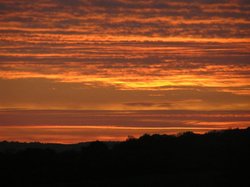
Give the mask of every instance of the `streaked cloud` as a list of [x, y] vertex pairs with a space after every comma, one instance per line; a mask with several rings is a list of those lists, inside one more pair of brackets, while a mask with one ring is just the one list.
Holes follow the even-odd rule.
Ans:
[[164, 133], [174, 134], [186, 131], [193, 131], [199, 133], [203, 133], [212, 130], [217, 130], [227, 128], [244, 128], [249, 126], [250, 115], [249, 111], [158, 111], [153, 110], [141, 111], [77, 111], [65, 111], [37, 110], [39, 111], [29, 110], [0, 110], [0, 117], [1, 118], [0, 125], [1, 125], [0, 132], [1, 135], [0, 140], [31, 141], [53, 142], [66, 143], [74, 143], [82, 141], [104, 140], [108, 141], [113, 140], [125, 140], [128, 135], [137, 137], [145, 133], [153, 134], [155, 133], [166, 134]]
[[104, 0], [77, 0], [73, 1], [65, 0], [10, 1], [0, 0], [0, 86], [1, 90], [0, 101], [0, 108], [60, 109], [116, 109], [123, 110], [138, 109], [142, 110], [173, 109], [211, 110], [215, 109], [228, 110], [248, 110], [250, 105], [250, 74], [250, 5], [248, 1], [241, 0], [233, 1], [215, 1], [201, 0], [193, 2], [182, 0], [175, 1], [153, 0]]

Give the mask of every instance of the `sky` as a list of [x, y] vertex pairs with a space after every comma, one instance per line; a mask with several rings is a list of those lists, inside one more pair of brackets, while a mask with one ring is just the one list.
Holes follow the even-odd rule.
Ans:
[[[126, 128], [130, 125], [137, 128], [138, 124], [141, 129], [133, 128], [129, 134], [137, 136], [147, 132], [151, 133], [151, 129], [145, 128], [149, 123], [155, 133], [176, 132], [190, 130], [202, 132], [213, 129], [249, 126], [250, 88], [250, 0], [198, 0], [194, 1], [176, 0], [30, 0], [0, 0], [0, 139], [28, 141], [63, 142], [65, 143], [98, 139], [113, 140], [124, 139], [129, 133]], [[184, 115], [190, 115], [188, 111], [193, 111], [197, 119], [187, 119], [193, 123], [189, 127], [182, 122], [187, 120], [182, 116], [177, 117], [178, 122], [170, 123], [169, 118], [176, 118], [176, 111], [186, 111]], [[67, 118], [64, 124], [60, 122], [64, 115], [79, 118], [72, 121]], [[143, 112], [150, 113], [151, 118], [145, 117], [144, 124], [137, 122], [142, 120]], [[217, 114], [222, 116], [219, 125], [216, 120], [209, 120]], [[154, 120], [160, 114], [165, 116], [165, 122]], [[234, 115], [239, 116], [230, 122], [227, 115]], [[48, 110], [54, 118], [46, 121]], [[122, 112], [126, 117], [117, 116], [117, 112]], [[64, 125], [65, 130], [61, 133], [60, 125]], [[33, 138], [40, 132], [40, 139]], [[55, 132], [60, 133], [54, 139]], [[133, 116], [140, 110], [140, 115]], [[115, 119], [110, 123], [111, 116]], [[108, 118], [106, 111], [110, 111]], [[214, 111], [208, 115], [207, 111]], [[132, 121], [127, 124], [126, 119]], [[35, 122], [33, 116], [37, 116]], [[101, 111], [102, 117], [98, 116]], [[211, 123], [208, 127], [206, 122]], [[69, 139], [65, 140], [66, 135]], [[91, 126], [96, 128], [87, 128]]]

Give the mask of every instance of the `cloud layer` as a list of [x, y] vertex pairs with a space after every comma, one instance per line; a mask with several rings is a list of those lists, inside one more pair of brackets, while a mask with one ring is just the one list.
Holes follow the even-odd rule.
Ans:
[[17, 110], [13, 111], [0, 111], [1, 124], [0, 132], [1, 136], [0, 141], [4, 140], [27, 141], [57, 142], [62, 143], [74, 143], [82, 141], [106, 140], [125, 140], [128, 136], [128, 135], [137, 137], [145, 133], [175, 134], [186, 131], [193, 131], [199, 133], [203, 133], [212, 130], [216, 130], [228, 128], [244, 128], [250, 125], [250, 112], [242, 111], [168, 111], [149, 111], [92, 111], [50, 111], [52, 110], [35, 111], [27, 110], [23, 111]]
[[83, 0], [61, 0], [15, 1], [0, 0], [0, 86], [1, 90], [0, 101], [0, 108], [63, 109], [205, 109], [226, 109], [245, 110], [250, 108], [250, 44], [250, 3], [244, 0], [232, 1], [211, 1], [201, 0], [193, 2], [181, 0], [176, 1], [146, 0], [135, 1], [129, 0], [95, 0], [91, 1]]

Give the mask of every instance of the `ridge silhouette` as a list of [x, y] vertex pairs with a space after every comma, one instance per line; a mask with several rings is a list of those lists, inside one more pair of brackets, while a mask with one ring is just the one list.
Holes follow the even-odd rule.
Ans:
[[[24, 144], [24, 149], [13, 150], [13, 143], [5, 142], [0, 142], [0, 169], [1, 175], [0, 186], [6, 187], [11, 186], [36, 186], [40, 187], [86, 186], [250, 186], [250, 174], [249, 170], [250, 166], [250, 127], [246, 129], [237, 129], [218, 131], [212, 131], [203, 135], [187, 132], [176, 136], [172, 135], [150, 135], [146, 134], [137, 139], [132, 137], [123, 142], [112, 143], [112, 146], [104, 142], [97, 141], [86, 144], [78, 144], [77, 148], [73, 146], [68, 149], [62, 149], [58, 151], [58, 144], [45, 145], [37, 143], [35, 147], [27, 146], [32, 144]], [[12, 145], [11, 150], [8, 149], [8, 145]], [[18, 142], [14, 144], [18, 147]]]

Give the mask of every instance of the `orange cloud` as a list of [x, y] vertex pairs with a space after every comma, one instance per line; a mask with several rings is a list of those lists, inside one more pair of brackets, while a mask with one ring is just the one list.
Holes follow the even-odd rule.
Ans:
[[[153, 109], [171, 109], [175, 106], [181, 109], [247, 109], [249, 105], [249, 81], [250, 35], [249, 24], [250, 4], [245, 1], [213, 2], [205, 0], [190, 3], [185, 1], [138, 1], [126, 0], [92, 1], [81, 0], [68, 3], [68, 1], [51, 1], [31, 3], [31, 0], [25, 1], [0, 1], [1, 11], [0, 25], [0, 77], [3, 81], [2, 84], [3, 92], [1, 108], [7, 107], [38, 107], [40, 93], [33, 94], [34, 100], [27, 102], [23, 93], [21, 97], [15, 96], [17, 104], [12, 103], [12, 99], [7, 97], [18, 87], [17, 83], [11, 87], [9, 81], [21, 80], [35, 80], [39, 84], [41, 79], [49, 80], [46, 84], [46, 88], [51, 87], [52, 82], [65, 84], [65, 87], [77, 83], [90, 92], [97, 89], [107, 92], [106, 98], [116, 95], [118, 99], [114, 102], [110, 101], [99, 107], [100, 100], [94, 98], [93, 103], [85, 104], [85, 107], [79, 106], [80, 101], [88, 102], [82, 96], [76, 93], [80, 91], [71, 89], [70, 94], [76, 96], [71, 103], [64, 104], [66, 95], [61, 91], [53, 91], [64, 103], [57, 103], [50, 108], [72, 108], [76, 107], [87, 109], [124, 109], [133, 106], [124, 106], [124, 103], [156, 103]], [[51, 93], [40, 90], [49, 104], [54, 99]], [[136, 101], [132, 96], [134, 92], [144, 93]], [[166, 100], [159, 102], [164, 97], [148, 97], [148, 95], [164, 95]], [[157, 103], [172, 103], [171, 107], [164, 106]], [[221, 98], [217, 107], [215, 95]], [[32, 90], [26, 81], [24, 87]], [[207, 102], [206, 97], [213, 98]], [[193, 94], [187, 93], [191, 89]], [[27, 90], [21, 92], [28, 94]], [[101, 96], [95, 93], [100, 98], [104, 101]], [[140, 109], [148, 108], [139, 106]], [[39, 108], [49, 107], [46, 105]]]

